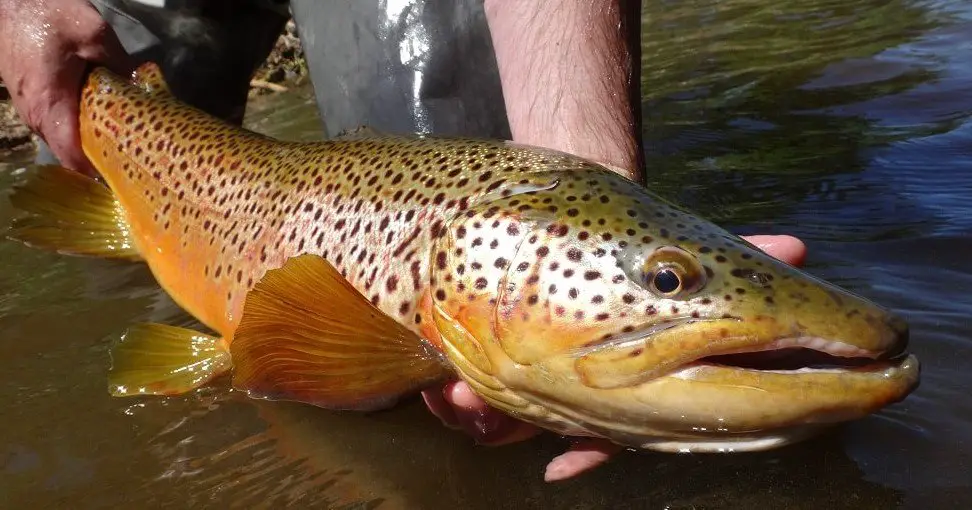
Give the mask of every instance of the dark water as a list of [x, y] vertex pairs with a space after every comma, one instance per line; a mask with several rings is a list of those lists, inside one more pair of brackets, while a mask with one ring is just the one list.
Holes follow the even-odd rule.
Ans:
[[[972, 127], [972, 6], [958, 2], [933, 2], [713, 0], [689, 2], [651, 2], [646, 6], [644, 58], [645, 135], [652, 187], [742, 232], [794, 233], [809, 242], [809, 269], [900, 311], [912, 323], [912, 347], [924, 364], [922, 387], [905, 402], [811, 442], [772, 452], [731, 456], [628, 454], [592, 474], [556, 486], [542, 483], [542, 466], [565, 445], [555, 436], [504, 448], [483, 448], [445, 429], [418, 404], [368, 416], [333, 413], [298, 405], [249, 401], [218, 386], [181, 398], [111, 399], [106, 392], [107, 349], [129, 323], [140, 321], [194, 324], [162, 293], [142, 266], [43, 254], [9, 242], [0, 242], [0, 401], [0, 508], [214, 507], [457, 508], [971, 508], [972, 499], [972, 319]], [[314, 139], [320, 133], [309, 91], [263, 100], [251, 110], [249, 122], [256, 129], [287, 138]], [[0, 163], [0, 189], [8, 189], [22, 160]], [[0, 200], [0, 225], [12, 216], [8, 204]]]

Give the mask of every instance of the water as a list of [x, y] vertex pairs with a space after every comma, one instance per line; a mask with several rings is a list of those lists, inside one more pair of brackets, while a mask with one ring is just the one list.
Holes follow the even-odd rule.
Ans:
[[[972, 117], [972, 6], [959, 2], [812, 1], [790, 6], [764, 0], [652, 2], [646, 6], [644, 57], [645, 135], [651, 186], [740, 232], [793, 233], [809, 242], [809, 270], [896, 309], [912, 323], [912, 347], [923, 362], [923, 384], [907, 401], [808, 443], [772, 452], [731, 456], [627, 454], [592, 474], [555, 486], [541, 482], [542, 467], [566, 445], [555, 436], [501, 448], [476, 447], [464, 435], [446, 430], [417, 403], [373, 415], [333, 413], [293, 404], [250, 401], [216, 386], [182, 398], [111, 399], [106, 392], [107, 348], [128, 325], [139, 320], [194, 325], [158, 288], [143, 266], [44, 254], [10, 242], [0, 242], [0, 400], [5, 402], [0, 428], [0, 508], [205, 507], [457, 508], [972, 508], [972, 369], [972, 326], [965, 316], [972, 302]], [[257, 130], [292, 139], [316, 139], [320, 132], [309, 89], [259, 100], [247, 120]], [[0, 163], [0, 189], [8, 189], [22, 160]], [[13, 211], [0, 200], [0, 224], [6, 224]]]

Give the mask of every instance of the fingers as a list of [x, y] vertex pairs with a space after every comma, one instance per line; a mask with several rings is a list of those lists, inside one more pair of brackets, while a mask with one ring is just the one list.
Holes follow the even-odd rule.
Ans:
[[540, 429], [533, 425], [523, 422], [489, 406], [482, 398], [475, 394], [467, 383], [460, 381], [448, 385], [443, 389], [444, 399], [452, 405], [461, 426], [465, 431], [473, 436], [479, 444], [495, 446], [512, 443], [528, 439], [540, 433]]
[[79, 133], [79, 118], [78, 85], [84, 71], [85, 63], [79, 59], [74, 58], [64, 63], [53, 75], [45, 77], [50, 81], [38, 88], [44, 91], [35, 98], [34, 113], [37, 130], [63, 166], [90, 175], [95, 175], [95, 171], [81, 148]]
[[796, 237], [785, 235], [756, 235], [743, 237], [747, 240], [768, 254], [776, 258], [795, 266], [799, 266], [803, 264], [805, 260], [807, 251], [805, 244]]
[[[471, 436], [480, 444], [495, 446], [523, 441], [541, 433], [539, 428], [513, 418], [489, 407], [481, 398], [474, 394], [468, 384], [460, 381], [449, 383], [440, 388], [429, 389], [423, 392], [423, 397], [431, 412], [451, 428], [462, 430]], [[547, 466], [544, 477], [549, 482], [564, 480], [578, 475], [602, 465], [623, 448], [604, 439], [578, 439], [565, 453], [554, 458]]]
[[84, 65], [79, 61], [69, 61], [62, 64], [63, 68], [46, 73], [42, 72], [32, 73], [22, 77], [13, 96], [13, 102], [27, 126], [39, 135], [48, 145], [63, 166], [84, 172], [86, 161], [80, 148], [78, 137], [78, 105], [70, 85], [71, 78], [64, 76], [74, 71], [80, 72]]
[[441, 420], [443, 424], [452, 429], [461, 430], [460, 423], [452, 404], [446, 400], [444, 396], [445, 388], [454, 383], [450, 383], [444, 386], [432, 388], [422, 391], [422, 396], [424, 401], [430, 412]]
[[442, 420], [449, 427], [462, 430], [473, 438], [478, 444], [496, 446], [525, 440], [540, 433], [540, 428], [518, 420], [488, 405], [484, 400], [474, 393], [467, 383], [460, 381], [448, 383], [442, 387], [423, 391], [423, 397], [431, 412]]
[[84, 0], [62, 0], [57, 2], [39, 1], [24, 5], [17, 9], [3, 10], [0, 29], [4, 42], [0, 56], [0, 75], [11, 90], [14, 106], [30, 128], [40, 135], [65, 167], [91, 174], [95, 172], [81, 149], [78, 131], [78, 105], [84, 72], [88, 61], [93, 61], [124, 73], [129, 73], [133, 65], [114, 32], [90, 3]]
[[[491, 408], [471, 390], [468, 384], [462, 381], [449, 383], [440, 388], [423, 391], [423, 397], [430, 410], [448, 426], [462, 430], [471, 436], [480, 444], [495, 446], [526, 440], [540, 433], [540, 429], [532, 425], [522, 422]], [[547, 482], [563, 480], [576, 476], [602, 465], [624, 448], [602, 439], [593, 439], [584, 438], [575, 441], [568, 451], [554, 458], [547, 466], [544, 477]]]
[[58, 68], [37, 72], [20, 81], [22, 85], [14, 104], [22, 114], [25, 121], [48, 145], [61, 164], [67, 168], [93, 175], [94, 170], [81, 149], [78, 128], [79, 119], [78, 84], [84, 69], [84, 62], [73, 56], [60, 63]]
[[605, 463], [624, 448], [602, 439], [581, 439], [576, 442], [563, 454], [556, 457], [547, 465], [544, 476], [545, 481], [550, 482], [565, 480], [593, 469]]
[[77, 7], [76, 23], [67, 23], [65, 36], [75, 44], [75, 54], [83, 60], [101, 64], [122, 75], [129, 75], [135, 66], [135, 62], [125, 50], [117, 36], [108, 23], [104, 21], [96, 9], [86, 2]]

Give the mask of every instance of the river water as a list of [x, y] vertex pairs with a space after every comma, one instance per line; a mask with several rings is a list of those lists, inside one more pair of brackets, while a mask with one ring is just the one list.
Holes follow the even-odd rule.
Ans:
[[[190, 326], [196, 324], [166, 297], [143, 266], [46, 254], [6, 241], [0, 242], [0, 395], [0, 508], [210, 507], [437, 508], [972, 508], [972, 319], [972, 57], [972, 7], [967, 2], [702, 0], [645, 3], [642, 83], [649, 186], [741, 233], [791, 233], [810, 245], [809, 270], [899, 311], [912, 325], [912, 349], [923, 362], [922, 386], [904, 402], [810, 442], [771, 452], [728, 456], [628, 453], [589, 475], [553, 486], [542, 481], [543, 465], [566, 446], [553, 436], [502, 448], [477, 447], [464, 435], [444, 429], [418, 402], [372, 415], [334, 413], [296, 404], [250, 401], [218, 384], [185, 397], [113, 399], [106, 392], [107, 349], [132, 322], [151, 321]], [[256, 130], [289, 139], [314, 139], [322, 136], [310, 89], [256, 100], [246, 122]], [[0, 190], [6, 192], [28, 157], [0, 162]], [[0, 201], [0, 228], [13, 214], [7, 201]]]

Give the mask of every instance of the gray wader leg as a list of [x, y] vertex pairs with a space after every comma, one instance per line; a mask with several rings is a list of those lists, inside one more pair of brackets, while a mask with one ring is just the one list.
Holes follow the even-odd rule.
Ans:
[[440, 135], [460, 135], [508, 139], [510, 134], [496, 61], [481, 0], [409, 0], [400, 2], [365, 0], [291, 0], [291, 5], [315, 90], [316, 99], [329, 137], [359, 126], [368, 126], [385, 133], [432, 133]]

